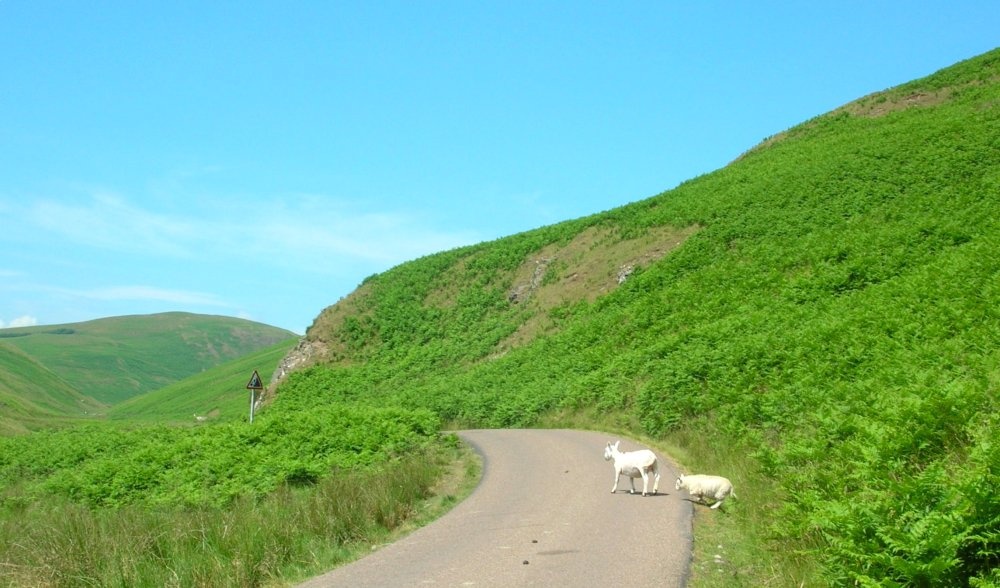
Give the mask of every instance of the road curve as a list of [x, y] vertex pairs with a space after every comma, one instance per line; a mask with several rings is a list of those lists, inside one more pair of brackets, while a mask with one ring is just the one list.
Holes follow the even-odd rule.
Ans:
[[[299, 588], [358, 587], [418, 587], [631, 586], [668, 587], [684, 585], [691, 556], [691, 502], [673, 488], [676, 472], [661, 458], [660, 494], [653, 496], [629, 495], [627, 478], [623, 477], [616, 494], [611, 494], [614, 467], [603, 460], [604, 444], [616, 438], [604, 433], [569, 430], [470, 430], [457, 433], [483, 457], [483, 477], [473, 493], [440, 519], [359, 560], [302, 583]], [[627, 451], [643, 447], [624, 438], [620, 449]]]

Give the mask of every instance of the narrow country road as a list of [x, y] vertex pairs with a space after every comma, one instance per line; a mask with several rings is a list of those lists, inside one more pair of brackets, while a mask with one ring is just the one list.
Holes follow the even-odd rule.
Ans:
[[[638, 494], [628, 495], [629, 481], [623, 476], [616, 495], [610, 492], [614, 479], [613, 466], [602, 458], [605, 444], [616, 439], [606, 434], [571, 430], [470, 430], [457, 433], [483, 456], [483, 478], [474, 492], [443, 517], [364, 558], [301, 584], [299, 588], [352, 587], [561, 587], [668, 587], [683, 586], [691, 557], [691, 503], [672, 486], [677, 475], [662, 457], [659, 495], [641, 497], [641, 479], [637, 479]], [[644, 447], [624, 438], [621, 447], [624, 452]]]

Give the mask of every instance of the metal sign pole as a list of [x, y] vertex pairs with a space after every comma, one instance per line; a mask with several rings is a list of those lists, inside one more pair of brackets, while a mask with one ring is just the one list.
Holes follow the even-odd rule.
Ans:
[[250, 400], [250, 405], [249, 422], [253, 424], [256, 392], [263, 389], [263, 385], [257, 370], [254, 371], [250, 380], [246, 387], [251, 391]]

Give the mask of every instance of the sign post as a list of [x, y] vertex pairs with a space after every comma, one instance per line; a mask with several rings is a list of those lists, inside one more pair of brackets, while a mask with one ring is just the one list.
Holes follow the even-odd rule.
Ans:
[[263, 390], [263, 385], [257, 370], [254, 370], [251, 378], [246, 387], [251, 392], [250, 397], [250, 409], [249, 420], [251, 424], [253, 423], [254, 413], [254, 409], [256, 398], [256, 392]]

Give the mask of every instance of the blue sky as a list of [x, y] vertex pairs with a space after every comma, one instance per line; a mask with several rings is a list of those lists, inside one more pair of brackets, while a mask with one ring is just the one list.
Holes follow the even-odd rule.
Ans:
[[895, 86], [1000, 46], [1000, 9], [994, 1], [706, 2], [387, 1], [383, 2], [115, 2], [0, 0], [0, 327], [69, 323], [110, 316], [179, 310], [242, 317], [303, 333], [320, 311], [353, 291], [364, 278], [423, 255], [493, 239], [642, 200], [725, 165], [766, 137], [867, 94]]

